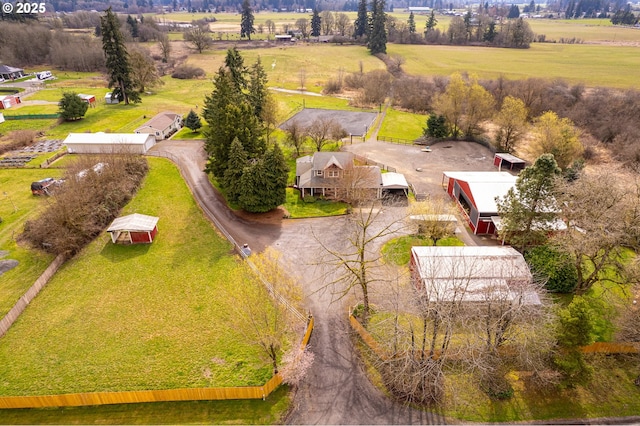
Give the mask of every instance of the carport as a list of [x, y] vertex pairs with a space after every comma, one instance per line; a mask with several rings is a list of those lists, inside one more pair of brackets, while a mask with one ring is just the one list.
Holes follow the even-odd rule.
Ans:
[[408, 184], [403, 174], [397, 173], [390, 172], [386, 173], [381, 173], [383, 190], [388, 193], [395, 194], [399, 193], [399, 190], [403, 192], [405, 196], [408, 196]]

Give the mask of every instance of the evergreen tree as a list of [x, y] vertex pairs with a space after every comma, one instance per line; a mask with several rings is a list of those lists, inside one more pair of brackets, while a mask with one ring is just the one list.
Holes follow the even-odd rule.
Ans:
[[286, 201], [286, 187], [288, 172], [288, 168], [281, 150], [276, 143], [273, 148], [266, 153], [264, 157], [259, 159], [244, 169], [241, 180], [241, 185], [242, 191], [239, 197], [239, 205], [245, 210], [252, 212], [267, 212], [277, 207]]
[[74, 92], [64, 93], [63, 96], [59, 102], [59, 111], [60, 117], [66, 121], [72, 121], [80, 119], [86, 114], [88, 107], [88, 103], [84, 101]]
[[438, 22], [434, 12], [433, 9], [426, 23], [425, 28], [425, 36], [433, 30], [434, 30], [437, 25]]
[[415, 19], [413, 12], [411, 12], [408, 19], [408, 25], [409, 33], [411, 34], [415, 34], [416, 30], [416, 26]]
[[511, 244], [519, 246], [522, 251], [529, 246], [544, 244], [554, 227], [558, 209], [554, 195], [554, 190], [556, 179], [562, 173], [552, 154], [544, 154], [537, 159], [534, 164], [521, 172], [517, 180], [514, 188], [509, 189], [505, 197], [496, 199], [497, 206], [503, 225], [501, 233]]
[[354, 23], [354, 38], [361, 38], [367, 35], [368, 18], [367, 13], [367, 0], [359, 0], [357, 17]]
[[446, 138], [449, 135], [446, 123], [446, 119], [443, 115], [439, 115], [431, 114], [427, 120], [427, 126], [423, 132], [424, 136], [440, 139]]
[[228, 202], [237, 204], [243, 191], [242, 182], [242, 176], [246, 167], [248, 166], [248, 162], [247, 155], [238, 138], [235, 138], [231, 144], [229, 154], [229, 166], [225, 172], [221, 183], [225, 189], [225, 194]]
[[381, 53], [386, 54], [386, 49], [387, 37], [385, 24], [386, 20], [386, 15], [384, 11], [385, 5], [385, 0], [372, 0], [371, 28], [368, 43], [368, 48], [371, 54], [373, 55]]
[[126, 21], [126, 22], [130, 29], [131, 36], [134, 38], [138, 38], [139, 34], [139, 32], [138, 21], [130, 15], [128, 15]]
[[247, 96], [250, 104], [254, 107], [254, 113], [256, 117], [261, 118], [263, 110], [267, 101], [268, 91], [267, 85], [268, 79], [267, 75], [263, 66], [262, 66], [260, 57], [259, 56], [250, 71], [250, 78], [248, 86], [248, 92]]
[[[238, 138], [247, 154], [248, 158], [253, 159], [261, 157], [265, 149], [265, 143], [261, 136], [262, 128], [259, 120], [254, 114], [254, 109], [243, 97], [231, 97], [237, 101], [218, 109], [213, 119], [206, 117], [208, 123], [215, 123], [208, 131], [206, 136], [205, 149], [209, 156], [208, 170], [213, 172], [217, 176], [223, 176], [228, 167], [228, 159], [230, 146], [234, 138]], [[218, 103], [217, 107], [223, 106]]]
[[199, 116], [192, 110], [190, 110], [190, 111], [184, 120], [185, 127], [186, 127], [192, 130], [192, 132], [195, 132], [202, 127], [202, 124]]
[[514, 4], [512, 4], [510, 8], [508, 13], [507, 18], [512, 19], [518, 18], [520, 15], [520, 11], [518, 6]]
[[489, 43], [492, 43], [497, 35], [498, 34], [496, 30], [496, 22], [493, 20], [491, 20], [488, 26], [483, 35], [483, 41], [485, 41]]
[[241, 19], [241, 38], [247, 37], [251, 41], [251, 34], [255, 33], [254, 22], [254, 17], [253, 12], [251, 8], [249, 0], [243, 0], [242, 6]]
[[108, 87], [113, 89], [112, 96], [120, 101], [124, 101], [126, 105], [131, 101], [135, 103], [140, 101], [140, 96], [134, 88], [131, 78], [131, 68], [129, 62], [129, 58], [122, 34], [119, 27], [119, 22], [116, 16], [109, 7], [105, 12], [105, 16], [101, 16], [101, 27], [103, 48], [106, 58], [106, 66], [109, 77], [108, 83]]
[[235, 87], [235, 90], [239, 93], [247, 87], [247, 83], [246, 78], [247, 70], [244, 64], [244, 60], [235, 46], [227, 50], [227, 54], [225, 58], [225, 65], [230, 73], [233, 82]]
[[322, 21], [318, 11], [315, 7], [313, 10], [313, 14], [311, 20], [311, 36], [316, 37], [320, 36], [321, 31]]

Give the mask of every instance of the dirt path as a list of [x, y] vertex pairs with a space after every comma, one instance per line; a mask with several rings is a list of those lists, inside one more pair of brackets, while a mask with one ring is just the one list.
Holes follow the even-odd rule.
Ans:
[[313, 266], [319, 248], [311, 232], [334, 236], [334, 243], [339, 244], [345, 232], [346, 221], [344, 217], [300, 220], [282, 220], [282, 216], [262, 218], [263, 222], [256, 222], [257, 217], [241, 217], [229, 210], [209, 182], [206, 175], [202, 172], [205, 162], [201, 141], [176, 141], [159, 142], [151, 151], [150, 155], [169, 156], [178, 165], [185, 180], [207, 214], [214, 216], [238, 243], [248, 242], [257, 251], [271, 246], [281, 251], [294, 272], [302, 277], [307, 307], [315, 315], [316, 325], [310, 344], [315, 356], [315, 361], [307, 377], [294, 398], [294, 407], [287, 420], [291, 424], [442, 424], [445, 420], [438, 415], [408, 408], [389, 399], [370, 383], [352, 346], [347, 318], [347, 302], [332, 303], [333, 296], [327, 291], [319, 291], [323, 285], [324, 270]]

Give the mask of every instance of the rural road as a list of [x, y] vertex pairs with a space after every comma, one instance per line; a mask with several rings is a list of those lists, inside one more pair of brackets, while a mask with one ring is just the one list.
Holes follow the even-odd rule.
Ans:
[[312, 265], [318, 251], [318, 244], [312, 236], [312, 232], [326, 236], [326, 230], [331, 229], [330, 235], [340, 236], [347, 225], [345, 217], [295, 220], [270, 219], [267, 224], [239, 217], [227, 208], [202, 171], [206, 162], [201, 141], [187, 141], [169, 140], [157, 144], [148, 154], [169, 157], [178, 165], [185, 180], [205, 212], [222, 225], [237, 243], [247, 242], [256, 250], [262, 250], [270, 246], [280, 251], [294, 272], [301, 276], [307, 307], [315, 316], [315, 327], [310, 343], [315, 359], [310, 371], [294, 397], [292, 411], [286, 421], [290, 424], [443, 424], [446, 420], [439, 415], [410, 408], [389, 399], [369, 381], [356, 352], [353, 348], [347, 318], [347, 305], [341, 301], [334, 302], [331, 292], [322, 290], [325, 271]]

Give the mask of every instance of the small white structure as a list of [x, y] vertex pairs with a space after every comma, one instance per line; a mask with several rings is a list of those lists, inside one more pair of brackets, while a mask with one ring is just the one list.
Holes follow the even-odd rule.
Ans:
[[136, 213], [130, 215], [119, 217], [114, 220], [107, 230], [111, 235], [111, 239], [114, 244], [127, 244], [152, 243], [157, 233], [157, 223], [160, 218]]
[[0, 113], [0, 123], [2, 123], [6, 120], [5, 119], [2, 113]]
[[123, 153], [132, 154], [144, 154], [157, 143], [154, 136], [149, 134], [123, 133], [100, 133], [73, 133], [69, 134], [63, 143], [67, 148], [68, 152], [74, 154], [119, 154]]
[[399, 173], [391, 172], [386, 173], [382, 173], [381, 176], [383, 189], [388, 190], [402, 190], [408, 196], [408, 184], [404, 175]]
[[108, 104], [116, 104], [120, 103], [120, 101], [117, 97], [113, 96], [112, 97], [112, 92], [109, 92], [105, 94], [105, 103]]
[[492, 300], [500, 300], [529, 305], [537, 305], [541, 304], [539, 296], [532, 286], [532, 276], [524, 257], [512, 247], [498, 246], [421, 246], [411, 248], [411, 261], [410, 265], [412, 281], [418, 291], [423, 291], [428, 299], [438, 302], [452, 302], [457, 301], [475, 303], [483, 303]]

